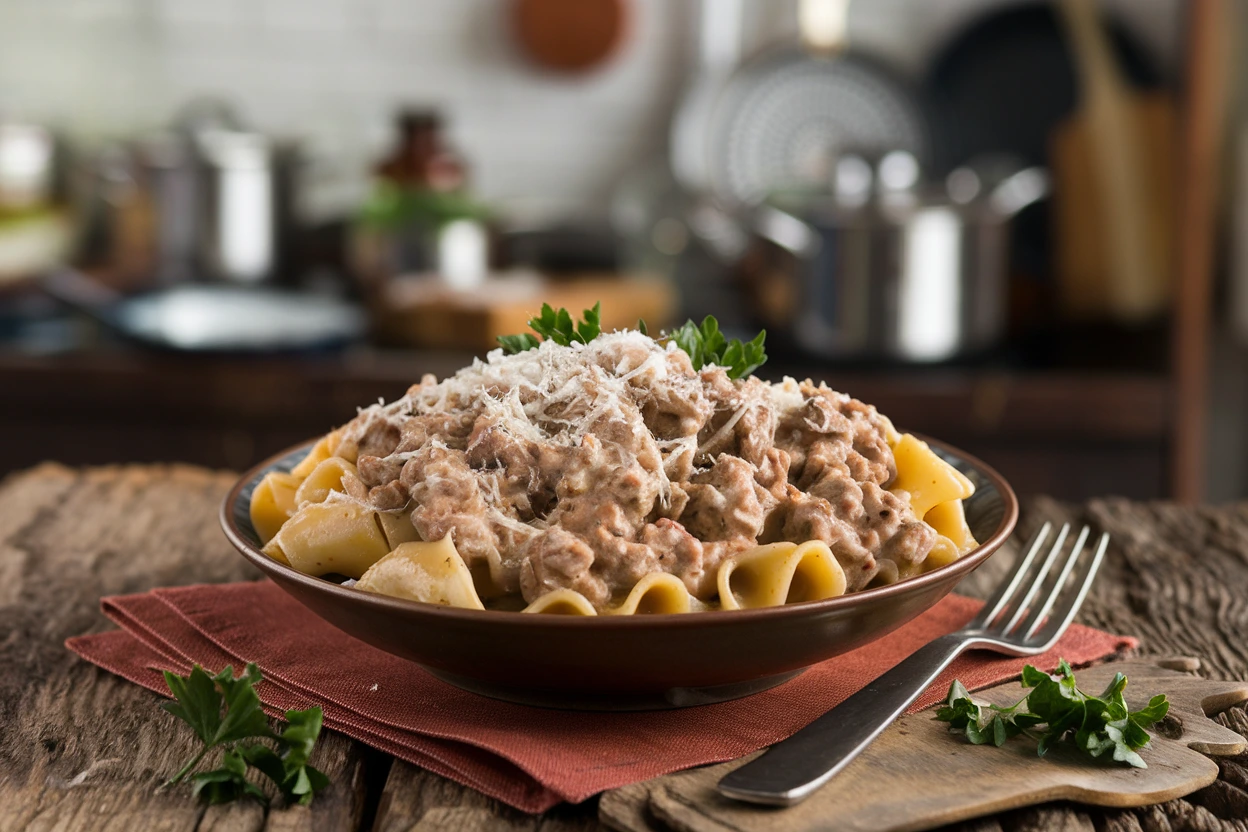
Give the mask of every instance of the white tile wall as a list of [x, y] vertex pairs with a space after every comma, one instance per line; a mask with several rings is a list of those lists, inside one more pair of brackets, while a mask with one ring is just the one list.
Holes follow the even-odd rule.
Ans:
[[[566, 78], [533, 70], [517, 53], [507, 33], [508, 0], [0, 0], [0, 111], [50, 121], [84, 143], [128, 134], [163, 124], [182, 102], [197, 94], [226, 95], [260, 129], [305, 136], [314, 154], [326, 159], [324, 181], [334, 184], [331, 200], [349, 201], [361, 189], [367, 164], [386, 146], [391, 111], [402, 103], [432, 103], [445, 109], [453, 140], [468, 159], [478, 191], [499, 204], [538, 213], [601, 210], [621, 176], [665, 152], [667, 124], [694, 61], [695, 0], [629, 0], [635, 15], [632, 37], [610, 65], [590, 75]], [[851, 13], [851, 38], [914, 71], [941, 36], [980, 5], [1010, 0], [858, 0]], [[746, 0], [746, 39], [754, 43], [791, 36], [795, 0]], [[1167, 5], [1176, 0], [1118, 0], [1117, 4]]]

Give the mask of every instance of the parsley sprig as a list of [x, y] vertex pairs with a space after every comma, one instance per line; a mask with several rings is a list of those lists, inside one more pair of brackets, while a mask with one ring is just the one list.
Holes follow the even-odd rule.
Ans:
[[1148, 745], [1151, 739], [1147, 729], [1165, 717], [1170, 707], [1165, 694], [1154, 695], [1140, 711], [1130, 711], [1123, 696], [1128, 679], [1119, 672], [1100, 696], [1092, 696], [1079, 689], [1071, 666], [1063, 659], [1054, 675], [1047, 674], [1030, 665], [1023, 667], [1022, 685], [1031, 690], [1012, 706], [999, 706], [974, 699], [959, 680], [952, 683], [945, 703], [937, 712], [935, 719], [949, 723], [951, 732], [963, 733], [970, 742], [977, 745], [990, 743], [999, 747], [1011, 738], [1024, 735], [1037, 741], [1037, 754], [1043, 757], [1051, 747], [1061, 742], [1071, 743], [1086, 755], [1096, 759], [1108, 754], [1114, 761], [1140, 768], [1148, 767], [1137, 752]]
[[738, 379], [745, 378], [765, 363], [766, 359], [764, 345], [766, 330], [760, 331], [754, 339], [744, 343], [738, 339], [727, 340], [719, 330], [717, 318], [707, 315], [699, 326], [691, 319], [670, 334], [670, 338], [681, 349], [688, 354], [695, 370], [708, 365], [724, 366], [730, 378]]
[[[546, 303], [542, 305], [541, 314], [528, 320], [528, 326], [545, 340], [551, 340], [560, 345], [567, 346], [575, 342], [585, 344], [597, 337], [601, 332], [600, 321], [600, 301], [591, 309], [583, 310], [583, 319], [574, 322], [568, 310], [562, 307], [556, 310]], [[499, 336], [498, 340], [507, 354], [513, 354], [536, 348], [540, 342], [532, 333]]]
[[[746, 378], [766, 362], [764, 344], [766, 332], [761, 330], [753, 340], [746, 342], [736, 339], [728, 340], [720, 331], [716, 317], [707, 315], [700, 325], [690, 320], [669, 334], [661, 333], [660, 340], [669, 339], [688, 354], [695, 370], [711, 365], [723, 366], [732, 379]], [[550, 340], [562, 346], [578, 343], [587, 344], [601, 333], [600, 302], [591, 309], [584, 310], [582, 319], [574, 322], [571, 315], [565, 308], [555, 309], [548, 304], [543, 304], [541, 313], [527, 322], [534, 332], [500, 336], [498, 340], [506, 354], [514, 354], [537, 348], [543, 340]], [[639, 320], [637, 329], [644, 335], [650, 335], [645, 320]]]
[[[321, 730], [323, 715], [321, 707], [285, 711], [286, 725], [279, 734], [272, 731], [253, 686], [263, 678], [255, 664], [248, 664], [241, 676], [235, 677], [231, 665], [212, 677], [197, 664], [186, 678], [167, 671], [163, 675], [175, 701], [162, 703], [163, 708], [189, 725], [203, 743], [203, 748], [168, 781], [167, 786], [179, 783], [192, 772], [212, 749], [220, 747], [224, 750], [219, 768], [192, 775], [193, 794], [214, 805], [250, 796], [267, 803], [265, 792], [246, 776], [248, 767], [254, 767], [274, 782], [288, 804], [308, 805], [316, 792], [328, 786], [328, 777], [307, 763]], [[259, 742], [242, 742], [256, 739], [273, 741], [276, 748]]]

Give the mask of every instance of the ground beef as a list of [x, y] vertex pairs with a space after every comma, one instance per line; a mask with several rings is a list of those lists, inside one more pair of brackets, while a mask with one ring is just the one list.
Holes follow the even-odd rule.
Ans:
[[379, 510], [409, 509], [412, 523], [424, 540], [449, 534], [474, 576], [492, 583], [485, 595], [518, 590], [528, 602], [559, 587], [579, 591], [599, 610], [619, 601], [643, 575], [658, 571], [677, 575], [698, 598], [714, 600], [716, 569], [725, 557], [765, 542], [823, 540], [844, 568], [851, 590], [913, 574], [935, 542], [935, 532], [912, 513], [907, 502], [885, 490], [895, 475], [891, 425], [870, 406], [808, 381], [772, 385], [755, 378], [734, 381], [718, 366], [695, 371], [684, 353], [636, 333], [617, 333], [566, 348], [551, 343], [511, 357], [496, 353], [440, 383], [428, 376], [395, 403], [368, 408], [343, 430], [339, 454], [358, 461], [360, 495]]

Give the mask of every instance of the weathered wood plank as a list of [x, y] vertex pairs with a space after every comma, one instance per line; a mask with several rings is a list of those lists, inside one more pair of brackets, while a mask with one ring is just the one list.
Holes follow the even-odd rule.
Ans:
[[0, 482], [0, 647], [0, 829], [119, 829], [213, 830], [355, 828], [365, 807], [365, 771], [361, 746], [338, 735], [326, 735], [313, 762], [331, 776], [334, 786], [318, 797], [314, 812], [304, 808], [265, 810], [258, 806], [202, 808], [190, 799], [187, 787], [158, 792], [159, 783], [193, 754], [193, 736], [159, 708], [156, 696], [77, 659], [62, 646], [66, 637], [110, 627], [97, 610], [101, 595], [143, 591], [153, 586], [249, 579], [257, 576], [229, 547], [217, 526], [216, 509], [234, 476], [181, 466], [124, 467], [77, 471], [49, 464]]
[[[143, 591], [154, 586], [255, 578], [219, 534], [215, 510], [233, 475], [179, 466], [137, 466], [79, 471], [48, 464], [0, 482], [0, 803], [0, 829], [166, 829], [171, 830], [350, 829], [370, 821], [367, 793], [385, 759], [339, 736], [328, 734], [314, 762], [332, 775], [335, 786], [311, 808], [267, 812], [256, 804], [203, 809], [182, 790], [157, 791], [158, 784], [193, 750], [190, 737], [156, 708], [158, 698], [75, 659], [61, 644], [65, 637], [108, 627], [98, 612], [98, 598], [105, 594]], [[1248, 678], [1248, 505], [1196, 509], [1108, 500], [1077, 507], [1040, 499], [1029, 504], [1022, 523], [1024, 534], [1046, 519], [1087, 521], [1114, 534], [1112, 554], [1082, 617], [1085, 623], [1142, 636], [1144, 655], [1201, 655], [1201, 673], [1217, 678]], [[595, 800], [531, 818], [403, 762], [392, 767], [376, 816], [375, 830], [421, 829], [580, 830], [597, 829]], [[1130, 812], [1098, 812], [1072, 806], [1044, 807], [952, 827], [959, 832], [1013, 832], [1020, 829], [1179, 830], [1248, 832], [1243, 816], [1248, 788], [1248, 759], [1221, 760], [1219, 783], [1182, 800]], [[961, 591], [982, 593], [1008, 565], [1004, 557], [987, 564]], [[1248, 730], [1248, 715], [1236, 708], [1221, 716], [1221, 723], [1243, 734]], [[628, 808], [651, 829], [658, 828], [645, 806]]]
[[[1140, 637], [1142, 656], [1201, 656], [1198, 668], [1182, 661], [1172, 667], [1218, 679], [1248, 679], [1248, 504], [1193, 509], [1166, 503], [1138, 503], [1108, 498], [1077, 507], [1041, 498], [1027, 502], [1016, 538], [958, 588], [963, 593], [984, 598], [1013, 562], [1012, 554], [1044, 521], [1086, 523], [1113, 536], [1108, 558], [1079, 618], [1083, 623]], [[1192, 830], [1199, 832], [1242, 830], [1248, 821], [1248, 765], [1238, 757], [1221, 762], [1219, 782], [1186, 798], [1146, 809], [1113, 811], [1058, 804], [1008, 813], [986, 821], [1007, 832], [1036, 829], [1159, 830]], [[619, 829], [649, 830], [653, 823], [639, 804], [650, 796], [648, 808], [671, 828], [713, 829], [713, 821], [693, 807], [674, 804], [667, 789], [632, 789], [603, 797], [604, 819]], [[1219, 716], [1220, 723], [1248, 737], [1248, 716], [1238, 707]], [[948, 828], [961, 832], [974, 827], [964, 824]]]
[[562, 804], [540, 816], [525, 814], [436, 774], [423, 770], [397, 759], [391, 769], [378, 806], [374, 832], [399, 832], [412, 829], [452, 832], [459, 829], [484, 830], [503, 832], [587, 832], [604, 828], [598, 819], [597, 800], [593, 799], [577, 805]]
[[637, 783], [611, 790], [601, 795], [599, 805], [599, 817], [607, 827], [618, 832], [656, 832], [661, 828], [649, 809], [650, 787], [648, 783]]
[[[807, 832], [824, 829], [833, 817], [837, 829], [869, 831], [926, 829], [942, 823], [1000, 813], [1003, 827], [1023, 829], [1091, 830], [1091, 821], [1084, 811], [1059, 803], [1032, 807], [1040, 795], [1051, 801], [1069, 799], [1116, 807], [1136, 806], [1189, 794], [1218, 780], [1220, 767], [1200, 753], [1237, 754], [1248, 752], [1248, 740], [1205, 716], [1203, 710], [1248, 700], [1248, 684], [1211, 680], [1162, 669], [1144, 658], [1084, 670], [1080, 676], [1089, 689], [1101, 690], [1119, 669], [1130, 677], [1137, 688], [1127, 691], [1128, 702], [1139, 707], [1153, 692], [1166, 691], [1172, 703], [1174, 731], [1158, 731], [1147, 755], [1147, 770], [1081, 764], [1078, 753], [1058, 748], [1041, 764], [1026, 743], [1012, 743], [997, 751], [951, 742], [946, 730], [927, 714], [905, 715], [872, 743], [846, 770], [799, 805], [786, 809], [752, 806], [724, 799], [716, 792], [716, 783], [743, 760], [704, 767], [652, 781], [648, 800], [653, 813], [669, 826], [701, 832], [713, 830]], [[997, 705], [1013, 704], [1019, 694], [1016, 682], [1006, 682], [978, 694]], [[600, 805], [612, 808], [605, 797]]]
[[[1097, 500], [1080, 507], [1042, 498], [1028, 501], [1019, 527], [1028, 534], [1045, 521], [1085, 523], [1111, 534], [1113, 542], [1103, 569], [1078, 619], [1084, 623], [1112, 631], [1133, 634], [1141, 639], [1141, 656], [1200, 656], [1198, 667], [1182, 661], [1172, 667], [1217, 679], [1248, 679], [1248, 504], [1214, 507], [1189, 508], [1170, 503], [1140, 503], [1117, 499]], [[1227, 832], [1248, 830], [1248, 813], [1225, 786], [1248, 787], [1248, 769], [1240, 757], [1221, 761], [1219, 782], [1184, 799], [1142, 809], [1123, 811], [1093, 811], [1073, 808], [1102, 832], [1158, 831]], [[982, 593], [1007, 566], [1009, 558], [994, 558], [969, 587]], [[1218, 722], [1248, 737], [1248, 715], [1239, 707], [1219, 715]], [[1004, 815], [1002, 825], [1009, 832], [1012, 820]]]

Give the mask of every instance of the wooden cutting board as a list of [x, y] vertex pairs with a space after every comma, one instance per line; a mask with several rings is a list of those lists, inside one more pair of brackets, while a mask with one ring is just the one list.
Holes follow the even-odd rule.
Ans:
[[[987, 814], [1055, 800], [1068, 800], [1100, 806], [1125, 808], [1163, 802], [1189, 794], [1216, 781], [1219, 768], [1208, 756], [1236, 755], [1248, 749], [1244, 738], [1207, 717], [1248, 699], [1248, 682], [1215, 682], [1165, 668], [1146, 660], [1131, 660], [1078, 671], [1080, 688], [1100, 692], [1118, 670], [1128, 675], [1127, 702], [1136, 709], [1155, 693], [1165, 693], [1171, 701], [1171, 716], [1153, 729], [1153, 743], [1141, 753], [1149, 767], [1141, 769], [1095, 763], [1068, 749], [1056, 749], [1043, 759], [1036, 758], [1034, 744], [1014, 739], [1002, 748], [972, 746], [935, 721], [931, 710], [902, 717], [841, 774], [803, 803], [789, 808], [766, 808], [729, 800], [715, 792], [715, 785], [724, 774], [756, 756], [659, 778], [606, 793], [600, 801], [600, 817], [610, 827], [628, 832], [649, 832], [666, 827], [687, 832], [857, 830], [864, 832], [906, 832], [925, 830]], [[1016, 681], [975, 693], [977, 698], [1011, 705], [1022, 692]]]
[[1050, 163], [1055, 175], [1055, 236], [1060, 295], [1064, 314], [1075, 320], [1107, 318], [1128, 324], [1151, 320], [1166, 311], [1171, 291], [1175, 215], [1176, 119], [1170, 95], [1140, 93], [1131, 88], [1119, 66], [1093, 0], [1063, 0], [1055, 5], [1065, 23], [1079, 76], [1081, 102], [1075, 112], [1052, 134]]

